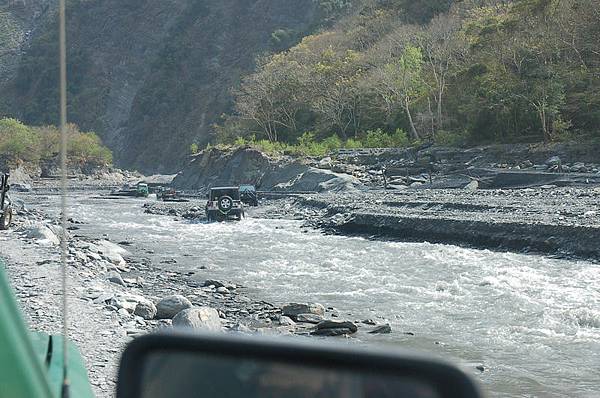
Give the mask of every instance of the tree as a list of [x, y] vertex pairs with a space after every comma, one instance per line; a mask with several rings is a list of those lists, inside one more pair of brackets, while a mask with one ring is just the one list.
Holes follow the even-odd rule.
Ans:
[[437, 129], [444, 129], [443, 114], [443, 106], [444, 96], [447, 88], [449, 75], [466, 57], [468, 50], [468, 45], [462, 34], [462, 22], [459, 16], [455, 14], [444, 14], [433, 18], [426, 28], [417, 36], [417, 41], [423, 53], [427, 69], [433, 80], [431, 87], [436, 107], [436, 111]]
[[234, 92], [236, 100], [236, 111], [241, 118], [256, 123], [262, 130], [269, 141], [278, 141], [280, 129], [296, 130], [296, 116], [300, 107], [296, 96], [299, 73], [298, 75], [299, 66], [293, 61], [289, 62], [281, 54], [262, 60], [259, 72], [248, 76], [243, 80], [240, 88]]
[[403, 109], [408, 119], [411, 138], [420, 140], [420, 136], [416, 129], [411, 112], [411, 106], [424, 92], [424, 84], [422, 76], [423, 60], [422, 49], [409, 45], [404, 48], [401, 57], [395, 61], [386, 64], [375, 71], [377, 78], [377, 90], [384, 101], [392, 106], [394, 104], [399, 104]]

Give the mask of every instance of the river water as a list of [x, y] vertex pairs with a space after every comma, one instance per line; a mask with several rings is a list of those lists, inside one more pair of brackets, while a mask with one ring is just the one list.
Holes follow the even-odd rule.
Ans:
[[[249, 287], [256, 296], [278, 304], [294, 301], [315, 301], [338, 309], [343, 317], [353, 320], [370, 318], [391, 323], [394, 333], [366, 339], [362, 344], [387, 344], [429, 352], [463, 364], [481, 383], [488, 396], [553, 397], [600, 397], [600, 265], [588, 262], [553, 259], [542, 256], [495, 252], [438, 244], [373, 241], [356, 237], [325, 236], [316, 231], [306, 231], [298, 221], [247, 218], [241, 222], [207, 224], [187, 221], [175, 221], [172, 217], [143, 214], [142, 200], [128, 199], [108, 201], [80, 195], [73, 198], [71, 216], [86, 223], [78, 233], [98, 237], [104, 233], [114, 242], [126, 240], [134, 243], [136, 253], [143, 253], [157, 264], [166, 259], [176, 259], [176, 264], [162, 264], [167, 269], [193, 270], [206, 277], [228, 280]], [[55, 208], [56, 197], [38, 199], [38, 206]], [[474, 369], [474, 364], [483, 364], [486, 370], [482, 373]]]

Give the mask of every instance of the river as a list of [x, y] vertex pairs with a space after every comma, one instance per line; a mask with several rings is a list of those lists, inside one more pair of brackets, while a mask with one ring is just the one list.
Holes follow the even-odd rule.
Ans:
[[[374, 241], [356, 237], [327, 236], [313, 230], [306, 230], [299, 221], [248, 218], [241, 222], [207, 224], [198, 222], [176, 221], [172, 217], [144, 214], [142, 207], [144, 201], [135, 199], [102, 200], [78, 193], [72, 200], [70, 216], [85, 223], [77, 233], [95, 237], [105, 234], [113, 241], [130, 241], [134, 254], [143, 255], [157, 264], [174, 258], [178, 263], [160, 265], [166, 269], [195, 270], [199, 276], [228, 280], [246, 286], [258, 297], [279, 304], [295, 301], [316, 301], [339, 310], [342, 318], [353, 320], [371, 318], [391, 324], [394, 333], [370, 338], [360, 344], [388, 344], [432, 353], [459, 362], [481, 382], [488, 396], [495, 397], [600, 397], [600, 265], [584, 261], [554, 259], [542, 256], [488, 251], [439, 244]], [[27, 201], [48, 211], [56, 209], [57, 198], [53, 196], [31, 196]], [[473, 364], [484, 364], [485, 372], [476, 371]]]

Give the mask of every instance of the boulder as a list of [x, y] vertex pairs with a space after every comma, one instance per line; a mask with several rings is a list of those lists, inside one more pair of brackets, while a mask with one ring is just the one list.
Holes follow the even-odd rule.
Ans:
[[204, 282], [203, 287], [205, 287], [214, 286], [215, 288], [224, 287], [225, 287], [225, 284], [223, 282], [216, 280], [208, 279]]
[[576, 172], [587, 173], [588, 171], [588, 169], [583, 162], [578, 162], [572, 165], [574, 166], [571, 167], [571, 171]]
[[109, 299], [102, 300], [113, 306], [118, 309], [125, 308], [128, 312], [133, 313], [138, 303], [149, 303], [149, 300], [142, 296], [133, 294], [122, 293], [113, 296]]
[[125, 287], [127, 286], [126, 284], [119, 273], [112, 271], [114, 272], [110, 272], [107, 276], [107, 280], [111, 282]]
[[296, 324], [292, 319], [286, 316], [281, 316], [279, 319], [279, 324], [282, 326], [295, 326]]
[[310, 314], [299, 314], [295, 317], [297, 322], [310, 323], [317, 324], [323, 321], [323, 317], [319, 315], [308, 313]]
[[221, 331], [222, 327], [221, 321], [218, 313], [216, 309], [209, 307], [200, 307], [196, 308], [191, 308], [185, 309], [176, 314], [176, 315], [173, 319], [173, 327], [182, 328], [200, 329], [213, 332]]
[[283, 180], [290, 172], [294, 171], [298, 172], [292, 178], [284, 182], [279, 182], [273, 186], [273, 190], [286, 191], [305, 191], [328, 192], [335, 192], [352, 191], [357, 190], [357, 187], [361, 185], [360, 181], [354, 177], [346, 174], [341, 174], [335, 173], [329, 170], [324, 170], [297, 164], [291, 164], [283, 168], [279, 177]]
[[30, 227], [26, 230], [26, 237], [40, 241], [40, 243], [47, 243], [56, 245], [60, 245], [60, 239], [47, 227], [41, 224], [37, 224]]
[[349, 321], [345, 321], [325, 320], [316, 325], [316, 329], [311, 333], [312, 335], [323, 336], [335, 336], [346, 335], [356, 333], [358, 329], [356, 325]]
[[392, 332], [391, 326], [388, 324], [384, 324], [386, 325], [381, 325], [377, 326], [368, 332], [370, 334], [388, 334]]
[[117, 244], [111, 242], [107, 240], [100, 240], [94, 243], [95, 247], [103, 254], [110, 252], [119, 254], [120, 255], [130, 255], [129, 251], [128, 251]]
[[173, 295], [164, 298], [158, 302], [157, 306], [157, 312], [156, 317], [159, 319], [171, 319], [180, 312], [184, 310], [193, 307], [191, 303], [188, 299], [181, 295]]
[[154, 318], [157, 313], [157, 307], [150, 301], [142, 301], [144, 302], [139, 302], [136, 306], [133, 314], [139, 316], [146, 320], [150, 320]]
[[296, 321], [297, 316], [301, 314], [313, 314], [321, 316], [324, 316], [325, 312], [325, 308], [321, 304], [315, 303], [291, 303], [282, 307], [282, 315], [287, 316]]
[[122, 308], [117, 311], [117, 312], [119, 316], [124, 318], [128, 318], [132, 315], [124, 308]]
[[100, 240], [94, 244], [89, 246], [90, 250], [94, 251], [94, 250], [101, 254], [113, 264], [118, 266], [122, 266], [126, 265], [126, 262], [122, 256], [130, 254], [126, 249], [124, 249], [118, 245], [113, 243], [106, 240]]
[[465, 190], [472, 191], [476, 191], [479, 187], [479, 183], [477, 180], [473, 180], [467, 184], [464, 188]]

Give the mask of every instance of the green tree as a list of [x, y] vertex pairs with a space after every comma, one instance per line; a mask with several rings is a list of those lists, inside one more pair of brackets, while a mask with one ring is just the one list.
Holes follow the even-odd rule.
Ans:
[[411, 138], [420, 140], [420, 136], [415, 126], [411, 111], [411, 107], [415, 101], [421, 97], [425, 91], [425, 87], [422, 74], [423, 63], [424, 63], [421, 49], [408, 44], [403, 50], [401, 56], [396, 60], [388, 63], [377, 70], [378, 83], [377, 88], [380, 95], [388, 104], [399, 104], [405, 112], [409, 123]]
[[16, 119], [6, 118], [0, 120], [0, 155], [11, 161], [39, 161], [39, 136], [28, 127]]

